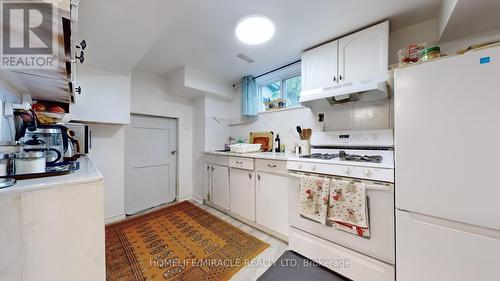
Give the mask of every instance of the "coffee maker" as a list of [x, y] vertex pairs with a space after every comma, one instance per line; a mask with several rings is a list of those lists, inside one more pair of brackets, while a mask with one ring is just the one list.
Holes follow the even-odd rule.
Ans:
[[48, 148], [46, 159], [47, 163], [57, 164], [63, 161], [63, 157], [61, 157], [64, 153], [67, 148], [68, 142], [67, 138], [64, 138], [60, 126], [44, 126], [35, 128], [31, 127], [26, 129], [25, 135], [23, 139], [26, 140], [36, 139], [41, 140], [45, 143], [47, 150]]

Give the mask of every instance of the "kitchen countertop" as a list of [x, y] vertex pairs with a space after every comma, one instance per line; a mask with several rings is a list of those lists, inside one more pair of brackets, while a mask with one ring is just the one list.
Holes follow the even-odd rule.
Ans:
[[65, 175], [41, 178], [24, 180], [18, 180], [15, 185], [7, 188], [0, 189], [0, 195], [37, 190], [68, 185], [80, 184], [94, 182], [99, 182], [103, 181], [103, 177], [95, 167], [87, 156], [83, 156], [77, 160], [80, 164], [80, 169], [72, 173]]
[[261, 159], [276, 160], [287, 161], [289, 157], [294, 156], [294, 155], [287, 153], [268, 152], [246, 153], [223, 152], [219, 151], [205, 151], [205, 154], [224, 156], [239, 157], [248, 158]]

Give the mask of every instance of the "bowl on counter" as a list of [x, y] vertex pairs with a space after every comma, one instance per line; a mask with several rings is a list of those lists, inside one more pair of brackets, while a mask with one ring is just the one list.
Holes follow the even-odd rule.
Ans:
[[262, 144], [255, 144], [239, 143], [241, 144], [236, 144], [230, 145], [230, 151], [236, 153], [249, 153], [260, 152]]

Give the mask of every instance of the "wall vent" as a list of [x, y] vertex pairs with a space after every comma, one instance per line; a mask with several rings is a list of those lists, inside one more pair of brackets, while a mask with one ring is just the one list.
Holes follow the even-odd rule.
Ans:
[[237, 57], [251, 64], [252, 63], [256, 61], [244, 54], [241, 54], [241, 53], [237, 55]]

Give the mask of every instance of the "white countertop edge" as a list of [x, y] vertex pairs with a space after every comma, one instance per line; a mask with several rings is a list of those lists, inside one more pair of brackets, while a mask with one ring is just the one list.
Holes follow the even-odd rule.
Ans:
[[95, 167], [91, 160], [86, 156], [79, 158], [80, 165], [80, 169], [72, 173], [66, 175], [42, 178], [17, 181], [15, 185], [7, 188], [0, 189], [0, 196], [3, 195], [16, 193], [33, 191], [64, 186], [98, 182], [104, 182], [103, 176], [101, 174]]
[[249, 153], [240, 153], [228, 152], [208, 151], [204, 151], [205, 154], [222, 156], [237, 157], [248, 158], [261, 159], [274, 160], [287, 161], [289, 157], [293, 156], [292, 155], [287, 153], [267, 152]]

